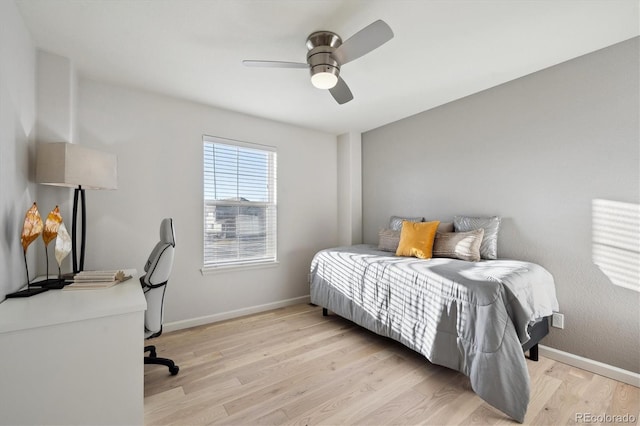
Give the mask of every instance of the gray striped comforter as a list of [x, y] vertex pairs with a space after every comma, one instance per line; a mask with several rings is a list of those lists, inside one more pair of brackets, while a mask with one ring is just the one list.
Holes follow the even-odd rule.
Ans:
[[558, 309], [553, 278], [549, 272], [537, 264], [512, 260], [495, 260], [472, 262], [441, 258], [425, 260], [395, 256], [367, 245], [322, 250], [317, 253], [311, 264], [310, 283], [311, 301], [378, 334], [392, 338], [422, 354], [431, 362], [460, 371], [469, 377], [473, 389], [481, 398], [519, 422], [523, 422], [529, 400], [529, 377], [521, 345], [528, 340], [527, 327], [537, 318], [549, 315]]

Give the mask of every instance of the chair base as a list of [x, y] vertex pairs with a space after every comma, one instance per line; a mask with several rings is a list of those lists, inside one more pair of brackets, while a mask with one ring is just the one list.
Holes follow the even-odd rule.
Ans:
[[174, 361], [170, 359], [157, 357], [156, 348], [152, 345], [144, 347], [144, 352], [150, 352], [150, 356], [144, 356], [144, 364], [149, 364], [162, 365], [167, 366], [171, 375], [177, 375], [179, 371], [179, 366], [175, 365]]

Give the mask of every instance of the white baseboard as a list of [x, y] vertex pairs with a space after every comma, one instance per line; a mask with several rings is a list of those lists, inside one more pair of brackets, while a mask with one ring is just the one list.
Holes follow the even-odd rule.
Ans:
[[266, 304], [249, 307], [231, 311], [184, 320], [166, 323], [163, 324], [163, 331], [166, 332], [174, 331], [201, 325], [213, 323], [225, 320], [262, 312], [302, 303], [310, 303], [310, 295], [305, 296], [283, 300]]
[[594, 373], [603, 376], [622, 382], [638, 387], [640, 387], [640, 374], [626, 370], [597, 361], [593, 360], [545, 346], [539, 344], [539, 355]]

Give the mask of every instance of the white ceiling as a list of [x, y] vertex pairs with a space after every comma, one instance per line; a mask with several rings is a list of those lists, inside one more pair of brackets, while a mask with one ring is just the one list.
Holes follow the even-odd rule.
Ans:
[[[71, 58], [81, 76], [140, 88], [223, 108], [337, 134], [366, 131], [630, 38], [640, 34], [639, 0], [207, 0], [16, 0], [38, 48]], [[306, 36], [316, 30], [333, 30], [345, 39], [378, 18], [387, 21], [396, 36], [380, 48], [343, 67], [341, 75], [354, 93], [354, 101], [339, 106], [328, 92], [312, 87], [307, 70], [246, 68], [240, 63], [244, 59], [260, 59], [306, 62]]]

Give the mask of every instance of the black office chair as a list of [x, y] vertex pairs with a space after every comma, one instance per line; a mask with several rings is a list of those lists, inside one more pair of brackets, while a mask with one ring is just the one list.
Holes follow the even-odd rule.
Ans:
[[[146, 274], [140, 278], [147, 303], [147, 309], [145, 313], [145, 340], [160, 336], [162, 332], [163, 310], [163, 305], [165, 290], [172, 268], [174, 256], [175, 236], [172, 218], [166, 218], [161, 222], [160, 231], [160, 240], [153, 249], [144, 267]], [[156, 364], [168, 366], [171, 375], [176, 375], [180, 368], [170, 359], [157, 357], [155, 346], [151, 345], [144, 348], [144, 352], [150, 352], [150, 356], [145, 356], [143, 364]]]

